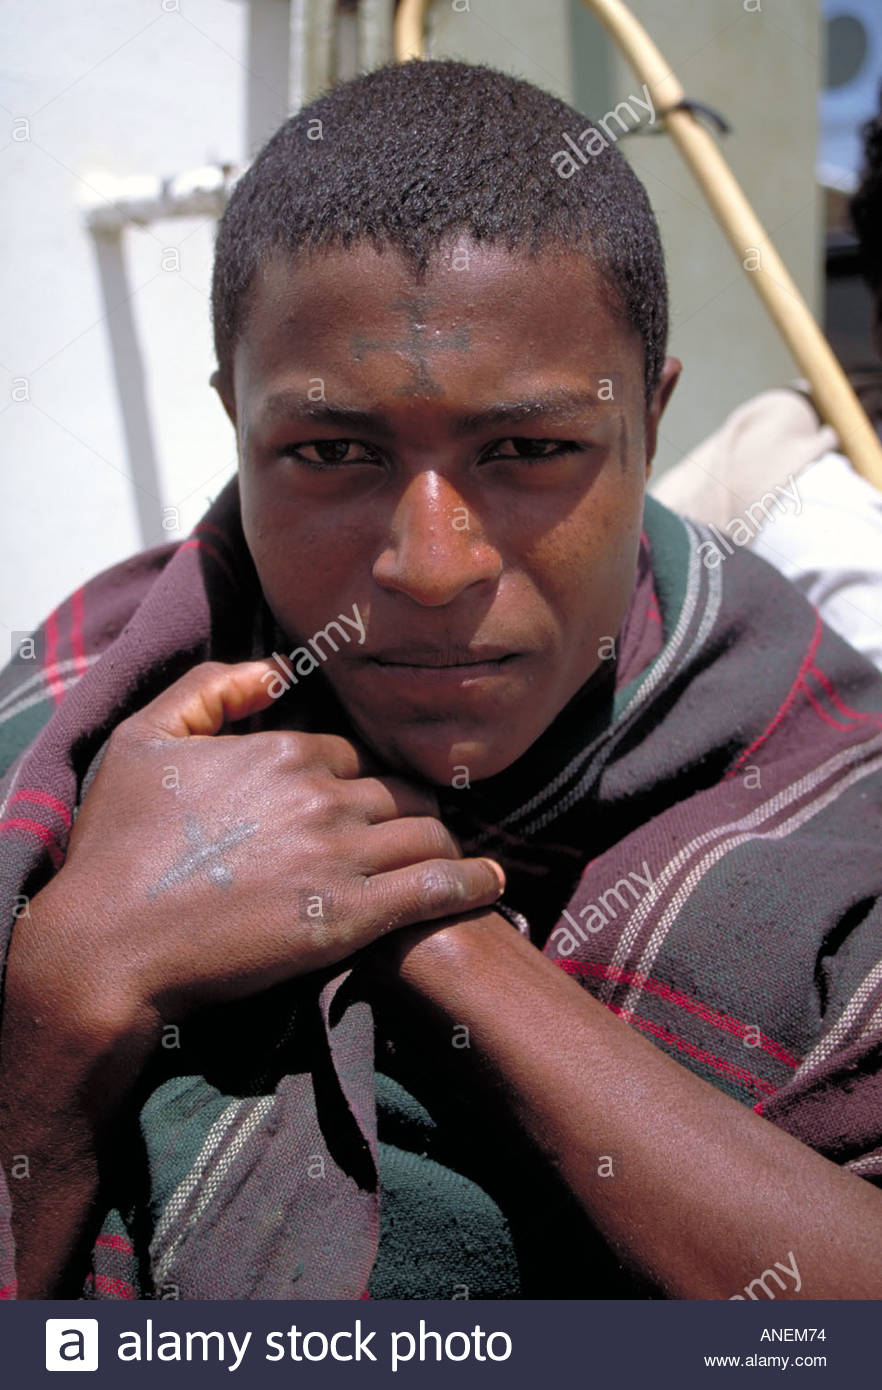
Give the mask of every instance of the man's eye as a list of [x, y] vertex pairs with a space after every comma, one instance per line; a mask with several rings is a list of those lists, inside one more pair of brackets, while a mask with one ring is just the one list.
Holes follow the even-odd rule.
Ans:
[[[342, 464], [371, 463], [379, 461], [379, 457], [374, 450], [358, 441], [343, 439], [323, 439], [295, 445], [286, 445], [278, 450], [279, 456], [292, 457], [315, 470]], [[313, 457], [306, 451], [312, 451], [318, 457]], [[357, 452], [350, 455], [350, 450], [362, 450]]]
[[[539, 439], [528, 437], [510, 437], [493, 446], [493, 452], [486, 457], [501, 459], [518, 459], [528, 461], [540, 461], [579, 451], [581, 446], [572, 441], [549, 439]], [[503, 446], [511, 445], [514, 452], [504, 451]]]

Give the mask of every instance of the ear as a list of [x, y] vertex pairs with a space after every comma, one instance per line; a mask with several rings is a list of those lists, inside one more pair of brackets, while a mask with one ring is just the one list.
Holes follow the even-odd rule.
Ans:
[[221, 374], [220, 369], [216, 369], [212, 374], [208, 383], [217, 391], [225, 411], [235, 430], [237, 426], [235, 399], [231, 382]]
[[680, 376], [682, 365], [679, 359], [669, 356], [664, 361], [659, 381], [646, 412], [645, 433], [646, 455], [646, 474], [648, 479], [651, 470], [651, 465], [657, 448], [658, 428], [661, 417], [672, 395]]

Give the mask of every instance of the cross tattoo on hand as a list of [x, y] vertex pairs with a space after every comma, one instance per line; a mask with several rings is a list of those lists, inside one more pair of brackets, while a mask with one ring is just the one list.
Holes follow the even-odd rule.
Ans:
[[404, 336], [398, 341], [370, 341], [359, 334], [352, 335], [351, 348], [356, 361], [361, 361], [364, 354], [373, 351], [391, 352], [404, 356], [415, 370], [415, 376], [410, 386], [398, 388], [395, 394], [401, 396], [424, 395], [435, 396], [444, 395], [443, 388], [431, 378], [427, 360], [431, 353], [441, 351], [467, 352], [471, 346], [469, 330], [466, 326], [460, 326], [452, 333], [445, 335], [437, 334], [427, 335], [425, 320], [432, 306], [432, 300], [426, 296], [408, 296], [394, 302], [390, 307], [408, 314], [409, 326]]
[[230, 829], [219, 840], [209, 842], [196, 816], [186, 815], [185, 833], [191, 847], [190, 852], [165, 872], [148, 893], [150, 899], [179, 886], [202, 869], [206, 870], [211, 881], [226, 889], [233, 884], [233, 872], [222, 860], [223, 853], [256, 833], [258, 827], [257, 823], [241, 822]]

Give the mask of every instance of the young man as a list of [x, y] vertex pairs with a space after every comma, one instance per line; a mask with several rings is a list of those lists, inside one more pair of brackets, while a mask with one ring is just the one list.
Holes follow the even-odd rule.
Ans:
[[213, 298], [220, 396], [237, 432], [241, 471], [190, 538], [100, 575], [46, 622], [40, 678], [21, 657], [3, 677], [11, 765], [2, 786], [1, 868], [11, 933], [3, 1013], [0, 1134], [8, 1197], [2, 1275], [8, 1297], [584, 1297], [813, 1298], [882, 1296], [882, 976], [880, 944], [882, 693], [878, 677], [770, 567], [738, 551], [713, 571], [701, 563], [702, 531], [643, 498], [659, 421], [680, 369], [664, 352], [667, 307], [659, 236], [642, 187], [612, 147], [564, 164], [565, 135], [588, 141], [584, 117], [529, 85], [483, 68], [431, 61], [380, 70], [329, 93], [282, 127], [237, 187], [218, 234]]

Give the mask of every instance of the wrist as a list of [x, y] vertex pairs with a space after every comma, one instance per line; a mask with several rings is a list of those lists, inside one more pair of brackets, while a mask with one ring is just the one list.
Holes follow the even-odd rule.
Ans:
[[396, 982], [405, 988], [426, 995], [439, 994], [446, 981], [461, 977], [512, 945], [531, 950], [530, 944], [494, 907], [438, 923], [423, 924], [396, 933], [393, 956], [388, 966]]
[[31, 901], [28, 915], [17, 920], [10, 944], [4, 989], [5, 1013], [26, 1022], [33, 1047], [52, 1047], [61, 1059], [86, 1067], [122, 1052], [131, 1062], [139, 1058], [146, 1062], [161, 1025], [155, 1013], [138, 995], [130, 979], [115, 967], [107, 952], [90, 944], [88, 926], [94, 892], [75, 892], [70, 879], [62, 880], [62, 871]]

